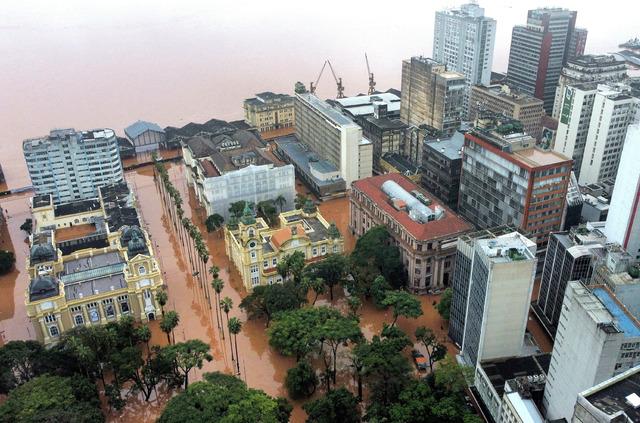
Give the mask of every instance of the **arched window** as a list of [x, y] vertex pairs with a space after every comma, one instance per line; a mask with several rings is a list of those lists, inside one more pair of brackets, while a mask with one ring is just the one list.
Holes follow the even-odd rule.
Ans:
[[138, 271], [139, 274], [142, 275], [146, 274], [146, 268], [143, 266], [139, 266]]

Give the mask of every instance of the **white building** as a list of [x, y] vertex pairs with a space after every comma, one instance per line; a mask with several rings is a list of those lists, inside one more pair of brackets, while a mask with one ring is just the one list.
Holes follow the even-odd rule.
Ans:
[[161, 127], [154, 123], [140, 120], [124, 129], [125, 134], [135, 147], [136, 154], [157, 150], [165, 140], [165, 132]]
[[536, 268], [536, 244], [517, 232], [514, 232], [491, 239], [482, 239], [475, 242], [473, 258], [470, 264], [470, 281], [461, 353], [467, 364], [473, 366], [484, 360], [517, 356], [522, 353], [524, 338]]
[[205, 199], [204, 203], [208, 216], [218, 212], [227, 221], [229, 217], [228, 210], [232, 203], [244, 200], [256, 204], [262, 201], [274, 200], [281, 195], [285, 200], [281, 211], [291, 210], [294, 206], [295, 186], [295, 172], [293, 164], [277, 167], [271, 164], [257, 166], [250, 165], [242, 169], [226, 173], [220, 176], [204, 178], [202, 182], [203, 195]]
[[621, 157], [608, 215], [604, 231], [609, 239], [622, 245], [633, 258], [640, 259], [640, 209], [640, 167], [639, 163], [640, 151], [640, 123], [629, 126]]
[[598, 285], [590, 289], [575, 281], [568, 284], [553, 349], [543, 401], [547, 419], [564, 419], [571, 421], [578, 393], [629, 369], [640, 363], [640, 324], [626, 309], [609, 289]]
[[489, 17], [484, 16], [484, 8], [470, 2], [456, 9], [450, 9], [436, 12], [434, 31], [433, 60], [446, 65], [447, 70], [462, 73], [470, 85], [480, 84], [489, 86], [491, 73], [495, 40], [496, 21]]
[[300, 141], [308, 146], [322, 158], [327, 160], [335, 165], [348, 186], [356, 180], [371, 176], [373, 163], [373, 144], [362, 137], [362, 128], [349, 118], [314, 95], [309, 93], [296, 94], [295, 110], [296, 122], [296, 136]]
[[587, 83], [565, 87], [554, 150], [574, 159], [574, 169], [580, 185], [588, 185], [616, 175], [627, 127], [637, 120], [640, 100], [627, 94], [627, 87], [621, 84], [611, 85]]
[[119, 154], [118, 142], [113, 129], [96, 129], [87, 131], [77, 132], [73, 129], [60, 129], [51, 131], [48, 136], [23, 141], [23, 151], [31, 179], [36, 195], [51, 194], [55, 203], [61, 203], [97, 197], [99, 187], [123, 181], [123, 169]]

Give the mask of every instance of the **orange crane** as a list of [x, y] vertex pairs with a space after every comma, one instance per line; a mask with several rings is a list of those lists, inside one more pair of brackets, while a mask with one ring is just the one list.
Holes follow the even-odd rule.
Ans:
[[335, 73], [330, 61], [328, 60], [325, 62], [328, 63], [333, 76], [337, 86], [337, 98], [340, 99], [345, 97], [344, 94], [344, 87], [342, 83], [342, 78], [338, 78]]
[[373, 95], [375, 91], [375, 87], [376, 83], [374, 79], [374, 74], [371, 72], [368, 59], [366, 52], [365, 53], [365, 58], [367, 67], [369, 82], [368, 95]]

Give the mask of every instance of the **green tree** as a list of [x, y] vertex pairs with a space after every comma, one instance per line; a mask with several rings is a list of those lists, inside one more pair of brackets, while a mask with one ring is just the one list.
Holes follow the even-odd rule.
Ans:
[[31, 235], [33, 228], [33, 222], [31, 218], [27, 218], [24, 223], [20, 226], [20, 230], [21, 230], [25, 232], [30, 235]]
[[331, 377], [334, 385], [336, 384], [337, 366], [337, 351], [340, 345], [346, 345], [349, 341], [356, 342], [362, 340], [362, 334], [357, 320], [340, 315], [331, 316], [316, 329], [319, 339], [323, 342], [330, 348], [331, 356], [331, 360], [327, 360], [324, 356], [325, 366], [328, 374], [330, 365], [332, 364]]
[[144, 343], [146, 347], [147, 354], [151, 353], [149, 342], [151, 339], [152, 334], [150, 329], [148, 325], [142, 325], [136, 329], [136, 336], [139, 341]]
[[318, 378], [315, 371], [307, 361], [299, 361], [296, 366], [288, 370], [285, 380], [285, 385], [289, 394], [292, 399], [298, 399], [310, 397], [315, 392], [318, 382]]
[[273, 316], [277, 313], [298, 308], [307, 301], [292, 282], [286, 282], [282, 284], [265, 285], [256, 286], [251, 293], [241, 301], [240, 308], [246, 311], [250, 319], [255, 319], [266, 318], [266, 326], [268, 327]]
[[331, 423], [335, 422], [346, 423], [356, 423], [360, 422], [360, 414], [357, 399], [349, 391], [344, 388], [340, 388], [329, 392], [324, 396], [312, 402], [306, 404], [302, 407], [308, 414], [307, 423]]
[[370, 229], [361, 237], [357, 241], [354, 249], [350, 256], [351, 270], [357, 280], [361, 290], [367, 290], [377, 275], [382, 275], [395, 288], [401, 288], [405, 286], [406, 282], [406, 273], [401, 258], [400, 251], [393, 241], [386, 226], [380, 225]]
[[303, 194], [297, 193], [295, 198], [294, 201], [294, 208], [297, 209], [302, 209], [305, 204], [309, 199], [309, 197]]
[[469, 383], [473, 381], [474, 371], [471, 367], [459, 365], [454, 358], [447, 356], [440, 363], [434, 373], [435, 375], [435, 385], [450, 392], [461, 392], [467, 387]]
[[284, 399], [275, 399], [267, 395], [263, 391], [247, 388], [244, 382], [232, 376], [214, 373], [204, 375], [204, 381], [191, 384], [185, 391], [174, 397], [169, 401], [158, 421], [160, 423], [181, 423], [185, 421], [192, 423], [206, 423], [210, 422], [231, 423], [250, 423], [254, 422], [269, 423], [285, 423], [289, 421], [291, 407]]
[[[232, 299], [228, 297], [224, 297], [219, 303], [221, 310], [225, 313], [227, 322], [227, 328], [229, 325], [229, 313], [233, 307], [233, 303]], [[231, 337], [230, 335], [230, 339], [229, 339], [231, 351], [232, 360], [233, 362], [233, 347]]]
[[208, 216], [205, 222], [206, 227], [208, 232], [212, 232], [217, 230], [222, 227], [224, 220], [223, 216], [217, 213], [215, 213], [209, 216]]
[[256, 207], [259, 215], [267, 221], [270, 226], [274, 226], [277, 222], [277, 209], [275, 205], [273, 200], [265, 200], [267, 201], [262, 201], [258, 203]]
[[441, 317], [446, 320], [449, 320], [450, 316], [450, 312], [453, 290], [452, 292], [452, 288], [448, 288], [444, 290], [436, 308]]
[[234, 338], [235, 348], [236, 361], [237, 369], [237, 374], [240, 374], [240, 368], [238, 351], [237, 336], [240, 332], [242, 327], [242, 322], [238, 318], [234, 317], [229, 320], [228, 325], [229, 334], [233, 334]]
[[240, 200], [242, 201], [235, 202], [231, 204], [228, 210], [230, 214], [231, 215], [236, 217], [237, 218], [241, 217], [245, 208], [246, 203], [244, 200]]
[[164, 307], [167, 303], [168, 301], [168, 295], [166, 291], [164, 290], [161, 290], [157, 291], [156, 296], [155, 295], [156, 300], [160, 306], [161, 310], [161, 314], [164, 315]]
[[280, 213], [284, 212], [283, 211], [284, 206], [286, 203], [287, 202], [284, 196], [280, 194], [281, 195], [278, 195], [274, 201], [278, 206], [279, 210]]
[[405, 291], [387, 291], [385, 298], [382, 302], [383, 305], [387, 307], [391, 306], [392, 307], [394, 319], [392, 323], [392, 326], [396, 324], [398, 317], [401, 316], [408, 318], [416, 318], [423, 314], [420, 301], [411, 294]]
[[383, 303], [386, 297], [387, 292], [391, 290], [391, 286], [382, 275], [378, 275], [373, 281], [370, 287], [369, 292], [374, 304], [377, 308], [381, 309], [386, 307]]
[[197, 339], [193, 340], [190, 340], [172, 345], [165, 348], [166, 353], [174, 362], [177, 368], [181, 371], [184, 378], [184, 388], [187, 389], [189, 384], [189, 372], [195, 367], [202, 368], [204, 361], [212, 361], [213, 357], [209, 352], [209, 345]]
[[433, 373], [433, 364], [437, 361], [442, 360], [446, 355], [447, 350], [446, 346], [438, 341], [436, 336], [432, 329], [421, 326], [415, 329], [415, 334], [416, 340], [422, 343], [425, 347], [427, 352], [430, 369]]
[[[173, 343], [172, 342], [171, 335], [173, 335], [173, 331], [179, 323], [179, 316], [177, 312], [173, 311], [168, 311], [163, 315], [160, 323], [160, 327], [162, 331], [166, 333], [169, 344]], [[173, 336], [173, 342], [175, 342], [175, 336]]]
[[7, 273], [12, 269], [15, 262], [15, 256], [13, 252], [6, 250], [0, 250], [0, 275], [3, 275]]
[[323, 279], [318, 278], [302, 277], [302, 285], [306, 290], [311, 289], [314, 293], [314, 297], [312, 305], [315, 305], [319, 295], [326, 293], [326, 286]]
[[53, 422], [58, 421], [79, 423], [102, 422], [104, 418], [99, 408], [98, 394], [95, 385], [81, 376], [67, 377], [44, 375], [35, 378], [11, 391], [6, 401], [0, 407], [0, 423], [9, 423]]
[[42, 369], [41, 357], [45, 354], [45, 349], [41, 344], [35, 341], [20, 341], [11, 341], [0, 348], [0, 392], [5, 394], [16, 387], [27, 382], [40, 374]]
[[334, 286], [343, 283], [347, 275], [348, 265], [348, 261], [346, 257], [340, 254], [329, 254], [321, 261], [310, 264], [305, 270], [306, 274], [311, 278], [318, 278], [322, 279], [329, 289], [331, 302], [333, 300], [333, 290]]
[[289, 279], [287, 278], [292, 277], [294, 282], [296, 286], [300, 285], [302, 278], [302, 274], [305, 267], [305, 258], [304, 254], [300, 251], [296, 251], [293, 253], [285, 256], [277, 265], [277, 270], [284, 280]]
[[350, 312], [350, 316], [356, 319], [360, 319], [359, 318], [358, 312], [362, 306], [362, 302], [358, 296], [354, 295], [353, 295], [347, 298], [347, 304], [349, 308]]
[[[217, 269], [216, 271], [216, 275], [212, 281], [211, 285], [215, 293], [216, 299], [216, 315], [218, 326], [218, 328], [222, 329], [221, 322], [220, 295], [225, 285], [223, 280], [217, 277]], [[223, 339], [224, 339], [224, 330], [221, 330]]]

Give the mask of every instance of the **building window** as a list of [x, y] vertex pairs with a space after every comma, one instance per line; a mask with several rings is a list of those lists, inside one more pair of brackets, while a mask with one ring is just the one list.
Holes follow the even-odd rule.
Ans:
[[314, 247], [312, 250], [312, 254], [314, 257], [317, 256], [318, 251], [317, 248], [318, 247]]
[[98, 322], [100, 319], [100, 314], [97, 308], [97, 303], [94, 302], [87, 305], [88, 313], [90, 321], [94, 323]]
[[115, 309], [113, 303], [113, 299], [108, 298], [102, 301], [104, 307], [105, 315], [108, 319], [116, 317], [115, 316]]
[[254, 287], [260, 284], [260, 280], [259, 276], [253, 276], [251, 279], [252, 286]]
[[138, 271], [139, 275], [143, 275], [146, 274], [146, 268], [144, 266], [140, 266], [138, 269]]
[[57, 326], [58, 325], [52, 325], [48, 327], [49, 331], [51, 337], [58, 337], [59, 335], [59, 330]]
[[130, 309], [128, 302], [128, 296], [124, 295], [118, 297], [118, 300], [122, 314], [126, 314], [129, 313]]
[[272, 261], [272, 265], [275, 267], [277, 264], [277, 258], [273, 258]]
[[268, 261], [266, 260], [264, 261], [263, 262], [263, 268], [266, 268], [264, 269], [268, 268]]
[[77, 314], [73, 316], [74, 320], [75, 326], [80, 326], [84, 325], [84, 318], [82, 314]]
[[250, 255], [251, 259], [256, 259], [256, 253], [255, 251], [251, 251]]
[[321, 249], [321, 255], [325, 255], [327, 251], [326, 248], [326, 246], [322, 246]]
[[339, 246], [335, 245], [333, 247], [333, 253], [337, 253], [338, 251], [338, 247]]
[[151, 294], [150, 290], [144, 290], [143, 292], [143, 296], [145, 299], [149, 299], [151, 298]]

